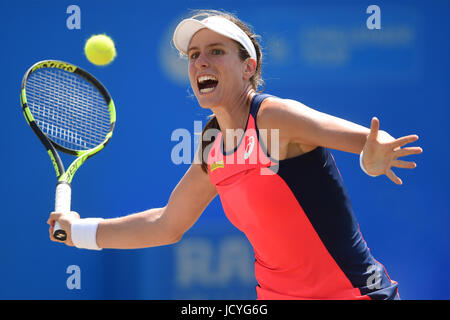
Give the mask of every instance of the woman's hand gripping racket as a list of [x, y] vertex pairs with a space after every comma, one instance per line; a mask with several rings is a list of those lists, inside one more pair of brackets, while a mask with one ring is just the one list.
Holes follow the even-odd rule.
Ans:
[[[70, 212], [71, 194], [71, 181], [78, 168], [90, 157], [103, 149], [112, 136], [116, 118], [114, 103], [105, 87], [94, 77], [85, 70], [66, 62], [50, 60], [45, 60], [35, 64], [27, 70], [22, 81], [20, 98], [24, 115], [28, 123], [45, 147], [52, 161], [58, 179], [55, 198], [55, 211], [65, 214]], [[57, 150], [77, 157], [65, 171]], [[67, 237], [66, 233], [56, 222], [53, 233], [54, 237], [61, 241], [65, 241]]]

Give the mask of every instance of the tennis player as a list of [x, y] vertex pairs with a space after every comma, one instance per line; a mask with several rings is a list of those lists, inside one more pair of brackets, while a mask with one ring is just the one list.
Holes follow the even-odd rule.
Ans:
[[[180, 22], [175, 31], [173, 39], [177, 49], [188, 57], [190, 83], [200, 106], [211, 110], [214, 114], [203, 129], [202, 142], [195, 160], [171, 194], [166, 206], [112, 219], [90, 218], [81, 219], [75, 211], [67, 215], [51, 213], [48, 221], [51, 240], [58, 241], [51, 235], [56, 220], [67, 233], [66, 245], [87, 249], [116, 248], [122, 249], [151, 247], [176, 243], [197, 220], [214, 197], [219, 194], [226, 215], [232, 223], [246, 235], [254, 249], [258, 299], [398, 299], [398, 283], [390, 279], [384, 268], [372, 255], [360, 232], [345, 186], [329, 149], [336, 149], [360, 155], [361, 168], [371, 176], [385, 175], [396, 184], [402, 184], [402, 180], [393, 173], [392, 167], [413, 169], [417, 164], [398, 158], [423, 152], [420, 147], [403, 147], [419, 138], [414, 134], [395, 139], [385, 131], [379, 130], [379, 120], [374, 117], [369, 128], [311, 109], [300, 102], [260, 93], [262, 53], [256, 37], [245, 24], [232, 15], [216, 11], [204, 11]], [[212, 142], [205, 137], [208, 130], [214, 129], [218, 132]]]

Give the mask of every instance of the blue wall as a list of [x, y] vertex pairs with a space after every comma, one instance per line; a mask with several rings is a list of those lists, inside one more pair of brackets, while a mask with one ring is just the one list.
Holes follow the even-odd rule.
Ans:
[[[105, 150], [90, 160], [78, 171], [73, 184], [72, 207], [84, 217], [116, 217], [154, 207], [164, 206], [173, 188], [188, 168], [187, 164], [176, 165], [171, 160], [171, 150], [179, 142], [171, 140], [171, 133], [178, 128], [185, 128], [193, 135], [194, 121], [204, 121], [209, 113], [197, 105], [186, 78], [186, 62], [178, 58], [170, 39], [177, 22], [195, 8], [221, 8], [235, 13], [243, 20], [250, 23], [261, 37], [265, 54], [263, 73], [268, 93], [298, 100], [316, 109], [368, 126], [373, 115], [379, 117], [382, 129], [397, 137], [417, 133], [425, 153], [413, 159], [419, 164], [415, 171], [395, 170], [405, 183], [399, 187], [385, 177], [372, 179], [361, 172], [357, 156], [337, 151], [333, 152], [348, 189], [364, 237], [376, 258], [384, 264], [391, 278], [398, 281], [402, 299], [449, 299], [450, 269], [449, 209], [448, 126], [450, 101], [449, 86], [449, 1], [342, 1], [275, 1], [220, 1], [216, 7], [212, 1], [172, 1], [168, 2], [122, 1], [12, 1], [0, 0], [1, 110], [0, 139], [1, 165], [0, 186], [2, 231], [0, 235], [0, 299], [255, 299], [252, 250], [243, 234], [236, 230], [225, 218], [219, 200], [215, 199], [196, 224], [175, 246], [124, 251], [119, 250], [85, 251], [49, 242], [46, 220], [53, 207], [55, 180], [53, 169], [45, 151], [25, 122], [19, 106], [19, 89], [23, 74], [30, 65], [42, 59], [52, 58], [69, 61], [90, 71], [102, 81], [115, 99], [117, 110], [117, 126], [112, 140]], [[109, 66], [97, 67], [89, 63], [83, 54], [83, 46], [89, 35], [107, 32], [115, 41], [118, 52], [117, 59]], [[67, 6], [77, 4], [81, 10], [81, 30], [69, 30], [66, 26]], [[371, 3], [381, 7], [381, 30], [368, 30], [366, 9]], [[69, 290], [66, 283], [70, 275], [66, 270], [73, 264], [81, 269], [81, 288]]]

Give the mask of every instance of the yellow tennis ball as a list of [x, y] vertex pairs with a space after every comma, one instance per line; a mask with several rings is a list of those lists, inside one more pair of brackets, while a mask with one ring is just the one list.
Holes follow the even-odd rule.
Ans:
[[87, 59], [93, 64], [102, 66], [111, 63], [114, 59], [116, 55], [116, 51], [115, 46], [113, 41], [110, 37], [105, 34], [100, 34], [98, 35], [93, 35], [87, 40], [84, 48]]

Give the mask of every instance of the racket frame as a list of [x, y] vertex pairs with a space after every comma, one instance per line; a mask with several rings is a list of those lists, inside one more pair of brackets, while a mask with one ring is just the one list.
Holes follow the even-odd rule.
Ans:
[[[44, 146], [52, 162], [57, 177], [57, 181], [55, 205], [55, 210], [59, 208], [64, 208], [64, 211], [70, 211], [71, 185], [72, 180], [75, 173], [87, 159], [102, 150], [111, 139], [115, 125], [116, 119], [115, 105], [109, 93], [102, 83], [88, 72], [81, 68], [67, 62], [56, 60], [44, 60], [36, 63], [27, 70], [22, 80], [21, 86], [20, 101], [25, 118], [27, 122]], [[47, 137], [37, 124], [28, 106], [26, 95], [26, 84], [29, 77], [32, 73], [41, 68], [56, 68], [77, 74], [89, 82], [98, 89], [108, 106], [108, 110], [110, 115], [110, 124], [108, 132], [105, 137], [104, 141], [95, 147], [87, 150], [72, 150], [61, 145]], [[78, 157], [71, 163], [67, 169], [64, 168], [62, 161], [56, 150]], [[55, 236], [59, 235], [59, 240], [65, 240], [65, 232], [61, 230], [63, 232], [56, 232]], [[67, 186], [59, 186], [64, 183]]]

